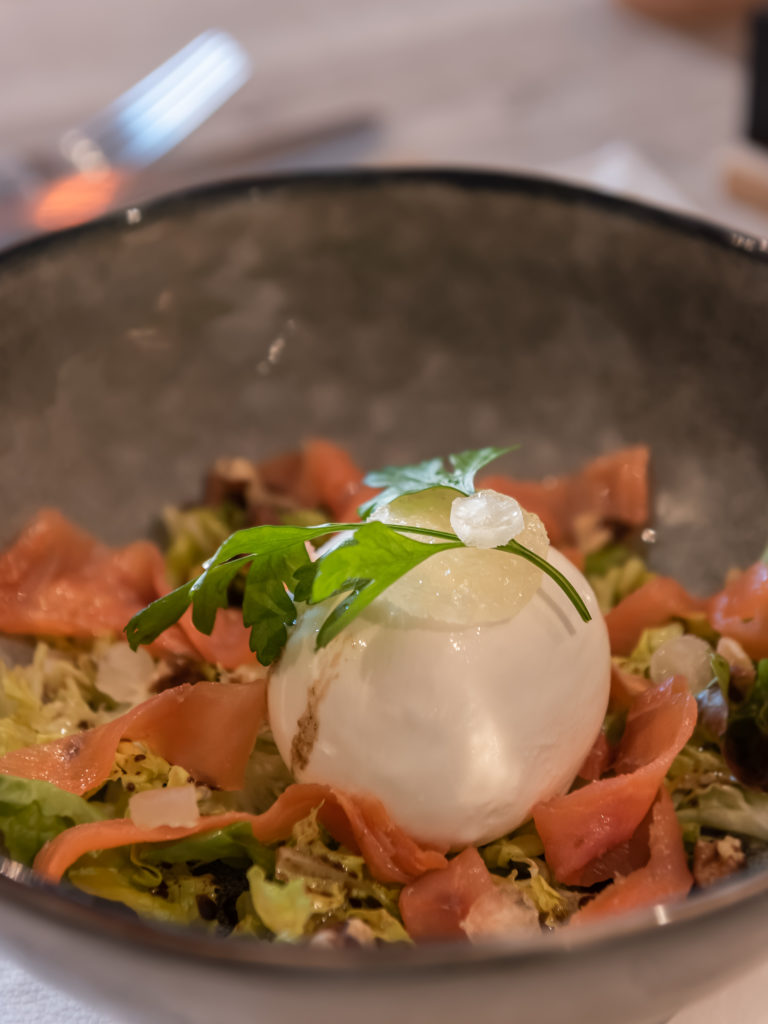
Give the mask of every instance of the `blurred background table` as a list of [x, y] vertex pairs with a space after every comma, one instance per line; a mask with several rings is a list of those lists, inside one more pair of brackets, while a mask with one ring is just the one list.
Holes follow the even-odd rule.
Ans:
[[[745, 117], [745, 30], [737, 19], [683, 30], [646, 20], [606, 0], [378, 0], [110, 0], [0, 0], [0, 57], [4, 101], [0, 106], [0, 152], [21, 157], [47, 150], [65, 130], [87, 118], [203, 30], [213, 27], [229, 30], [249, 52], [254, 66], [252, 81], [211, 120], [135, 185], [138, 198], [212, 178], [288, 168], [340, 165], [454, 165], [540, 172], [591, 181], [692, 210], [742, 231], [768, 235], [768, 216], [729, 198], [722, 185], [722, 151], [740, 136]], [[112, 1024], [111, 1020], [50, 991], [0, 959], [1, 1019], [16, 1024], [56, 1019], [62, 1024]], [[768, 988], [768, 964], [675, 1018], [674, 1024], [761, 1024], [766, 1020], [762, 996]], [[285, 143], [309, 138], [318, 127], [339, 126], [324, 142], [286, 148]]]
[[[155, 167], [141, 188], [144, 194], [211, 177], [284, 167], [338, 164], [436, 164], [589, 173], [593, 153], [608, 143], [627, 143], [658, 171], [690, 205], [713, 218], [755, 233], [768, 233], [768, 217], [727, 197], [719, 168], [724, 147], [739, 136], [745, 116], [742, 29], [737, 20], [683, 31], [645, 19], [606, 0], [413, 0], [406, 5], [377, 0], [206, 0], [69, 0], [65, 5], [49, 0], [0, 0], [0, 53], [5, 101], [0, 107], [0, 149], [20, 155], [46, 149], [66, 129], [82, 121], [204, 29], [215, 26], [231, 31], [250, 53], [254, 66], [253, 79], [213, 119]], [[360, 120], [364, 123], [330, 143], [264, 157], [264, 146], [312, 132], [317, 126]]]

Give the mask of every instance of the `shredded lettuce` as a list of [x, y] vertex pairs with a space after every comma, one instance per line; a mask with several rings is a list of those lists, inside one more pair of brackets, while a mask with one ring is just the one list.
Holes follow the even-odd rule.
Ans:
[[198, 506], [187, 509], [169, 506], [164, 509], [162, 515], [163, 524], [168, 536], [168, 545], [165, 556], [167, 570], [171, 583], [175, 587], [197, 577], [202, 572], [202, 563], [214, 553], [222, 542], [232, 533], [245, 525], [245, 515], [243, 510], [233, 503], [219, 506]]
[[0, 755], [21, 747], [42, 743], [89, 728], [109, 719], [114, 705], [95, 688], [97, 667], [93, 651], [59, 648], [41, 641], [35, 647], [31, 662], [25, 665], [9, 666], [0, 659]]
[[620, 544], [613, 544], [586, 556], [585, 573], [596, 595], [600, 609], [605, 614], [624, 598], [644, 584], [652, 576], [642, 559], [625, 546]]
[[28, 780], [0, 773], [0, 833], [5, 848], [11, 858], [29, 866], [43, 845], [66, 829], [75, 825], [102, 820], [110, 815], [110, 810], [102, 805], [92, 803], [44, 781]]
[[168, 785], [172, 766], [163, 758], [151, 752], [143, 743], [123, 740], [119, 743], [115, 756], [115, 760], [109, 778], [119, 783], [127, 792], [132, 793]]
[[544, 847], [531, 822], [516, 832], [484, 847], [479, 851], [490, 871], [501, 875], [501, 884], [513, 888], [531, 905], [538, 911], [541, 922], [550, 928], [565, 920], [578, 908], [581, 898], [580, 894], [556, 883], [543, 857]]
[[259, 865], [253, 865], [247, 872], [250, 894], [255, 913], [264, 925], [280, 940], [297, 940], [304, 936], [311, 920], [317, 914], [338, 910], [343, 898], [340, 894], [313, 893], [300, 878], [282, 882], [268, 880], [264, 871]]
[[250, 903], [242, 899], [240, 906], [243, 924], [239, 931], [258, 935], [257, 920], [279, 939], [292, 941], [328, 926], [338, 926], [351, 919], [363, 920], [375, 938], [387, 942], [410, 941], [401, 923], [397, 905], [399, 887], [386, 885], [371, 878], [362, 857], [338, 847], [323, 830], [314, 811], [294, 827], [291, 840], [277, 849], [273, 879], [263, 866], [256, 865], [248, 871]]
[[344, 888], [349, 900], [355, 903], [366, 903], [370, 906], [380, 905], [391, 914], [397, 915], [399, 887], [381, 883], [371, 877], [363, 857], [349, 852], [335, 843], [318, 822], [316, 810], [294, 826], [291, 842], [278, 850], [276, 866], [276, 877], [286, 879], [302, 877], [318, 891], [322, 891], [328, 882], [337, 882]]
[[254, 838], [251, 828], [246, 822], [239, 822], [225, 827], [194, 835], [171, 843], [145, 844], [140, 847], [141, 862], [148, 865], [167, 864], [206, 864], [221, 860], [233, 866], [245, 867], [257, 863], [270, 874], [274, 871], [275, 853], [273, 849]]
[[[186, 785], [193, 780], [185, 768], [171, 764], [159, 755], [154, 754], [144, 743], [124, 740], [118, 744], [113, 765], [105, 785], [97, 794], [97, 798], [111, 804], [115, 817], [127, 816], [130, 797], [145, 790]], [[200, 787], [201, 798], [199, 802], [202, 813], [214, 813], [230, 808], [220, 806], [219, 794], [213, 794], [204, 787]], [[222, 794], [226, 801], [227, 794]]]
[[247, 766], [241, 797], [238, 802], [238, 806], [253, 813], [264, 812], [294, 780], [292, 774], [280, 755], [270, 730], [266, 725], [260, 732]]
[[123, 904], [142, 916], [178, 925], [197, 925], [218, 930], [219, 887], [215, 876], [210, 873], [193, 873], [184, 864], [154, 867], [131, 857], [130, 848], [88, 854], [68, 871], [68, 880], [79, 889], [92, 895]]
[[200, 923], [241, 934], [294, 942], [328, 926], [333, 927], [355, 918], [365, 922], [374, 937], [383, 941], [410, 941], [397, 912], [398, 887], [384, 885], [370, 878], [363, 858], [337, 847], [321, 828], [314, 813], [296, 825], [290, 842], [273, 847], [256, 841], [247, 823], [237, 823], [170, 843], [138, 845], [117, 850], [87, 854], [70, 869], [67, 879], [79, 888], [94, 895], [119, 902], [144, 915], [179, 924]]
[[371, 909], [361, 908], [350, 908], [348, 917], [360, 920], [366, 924], [375, 938], [387, 943], [402, 942], [409, 943], [413, 941], [408, 934], [399, 919], [382, 908]]
[[[238, 924], [237, 903], [248, 886], [246, 872], [253, 866], [270, 873], [274, 870], [275, 852], [254, 838], [250, 828], [245, 822], [235, 824], [169, 843], [149, 843], [108, 851], [90, 853], [80, 859], [68, 872], [68, 881], [90, 894], [122, 903], [143, 915], [178, 924], [198, 924], [228, 931]], [[253, 934], [266, 934], [266, 928], [259, 923]]]
[[683, 624], [679, 622], [673, 622], [663, 626], [648, 628], [643, 631], [638, 642], [628, 658], [621, 660], [621, 668], [635, 675], [643, 675], [648, 676], [651, 658], [655, 651], [668, 641], [683, 635], [685, 631]]
[[610, 543], [596, 551], [586, 554], [584, 571], [588, 578], [605, 576], [611, 569], [620, 568], [626, 564], [634, 555], [633, 551], [625, 545], [620, 543]]

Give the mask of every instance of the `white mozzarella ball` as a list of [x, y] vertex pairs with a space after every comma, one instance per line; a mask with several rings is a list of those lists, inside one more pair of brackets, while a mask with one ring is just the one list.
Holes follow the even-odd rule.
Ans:
[[607, 631], [594, 594], [583, 576], [560, 554], [552, 550], [548, 559], [576, 586], [594, 618], [586, 625], [558, 586], [546, 575], [529, 601], [512, 617], [488, 624], [454, 625], [409, 616], [377, 601], [325, 648], [315, 652], [316, 635], [329, 609], [324, 605], [305, 609], [269, 682], [270, 723], [279, 749], [299, 780], [331, 784], [346, 791], [377, 796], [400, 826], [421, 841], [455, 848], [496, 839], [526, 820], [534, 804], [568, 789], [601, 727], [608, 700], [610, 659]]

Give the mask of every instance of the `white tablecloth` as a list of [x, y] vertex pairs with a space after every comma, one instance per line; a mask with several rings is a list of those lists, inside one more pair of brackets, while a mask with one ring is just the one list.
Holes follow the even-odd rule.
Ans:
[[[6, 961], [0, 960], [0, 1019], [6, 1024], [54, 1024], [122, 1024], [119, 1018], [94, 1011], [30, 977], [27, 972]], [[674, 1017], [668, 1024], [766, 1024], [765, 1000], [768, 989], [768, 962], [760, 967], [752, 970], [737, 981], [721, 988], [714, 994], [691, 1005]]]
[[[206, 27], [231, 30], [249, 50], [254, 63], [254, 79], [219, 114], [156, 169], [156, 187], [259, 166], [253, 162], [254, 141], [302, 132], [318, 123], [360, 116], [374, 120], [374, 129], [293, 155], [293, 163], [455, 164], [551, 172], [690, 209], [743, 230], [768, 235], [768, 217], [729, 198], [722, 186], [722, 150], [738, 137], [744, 116], [743, 38], [736, 24], [679, 32], [635, 17], [604, 0], [415, 0], [399, 4], [384, 0], [220, 0], [214, 5], [198, 0], [45, 0], [0, 0], [0, 57], [6, 102], [0, 105], [0, 147], [18, 155], [47, 148], [65, 129], [80, 122]], [[116, 1019], [97, 1014], [31, 979], [26, 973], [0, 958], [0, 1019], [9, 1024], [114, 1024]], [[675, 1024], [766, 1024], [767, 963], [674, 1018]]]

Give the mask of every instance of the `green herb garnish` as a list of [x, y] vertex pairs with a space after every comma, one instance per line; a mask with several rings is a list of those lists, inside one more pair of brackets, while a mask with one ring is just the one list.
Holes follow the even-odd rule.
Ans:
[[[234, 579], [246, 570], [242, 611], [244, 625], [251, 628], [250, 646], [264, 666], [276, 661], [287, 641], [287, 629], [297, 621], [296, 603], [315, 604], [347, 594], [329, 613], [318, 634], [317, 647], [324, 647], [388, 587], [427, 558], [442, 551], [466, 546], [452, 533], [416, 526], [372, 522], [368, 523], [327, 523], [311, 527], [267, 525], [240, 530], [231, 535], [205, 564], [201, 575], [152, 603], [132, 618], [124, 630], [132, 649], [152, 642], [179, 619], [191, 604], [194, 627], [208, 635], [212, 631], [218, 609], [230, 606], [229, 589]], [[387, 501], [434, 486], [449, 486], [467, 495], [474, 492], [474, 473], [510, 448], [490, 448], [450, 456], [448, 470], [439, 458], [400, 470], [389, 469], [367, 476], [368, 484], [386, 486]], [[495, 549], [522, 557], [550, 576], [561, 588], [586, 623], [591, 617], [581, 597], [565, 576], [542, 558], [514, 540]], [[352, 537], [312, 563], [304, 544], [340, 531], [353, 533]], [[417, 533], [443, 542], [435, 544], [412, 539]], [[369, 503], [361, 512], [368, 515], [378, 505]], [[374, 501], [384, 504], [381, 494]]]
[[377, 509], [398, 497], [438, 486], [451, 487], [467, 495], [474, 492], [474, 475], [490, 462], [520, 447], [516, 445], [507, 447], [488, 447], [477, 450], [471, 450], [447, 456], [448, 468], [442, 458], [429, 459], [412, 466], [387, 468], [369, 473], [364, 479], [364, 483], [372, 487], [382, 487], [383, 491], [359, 507], [360, 516], [365, 520]]

